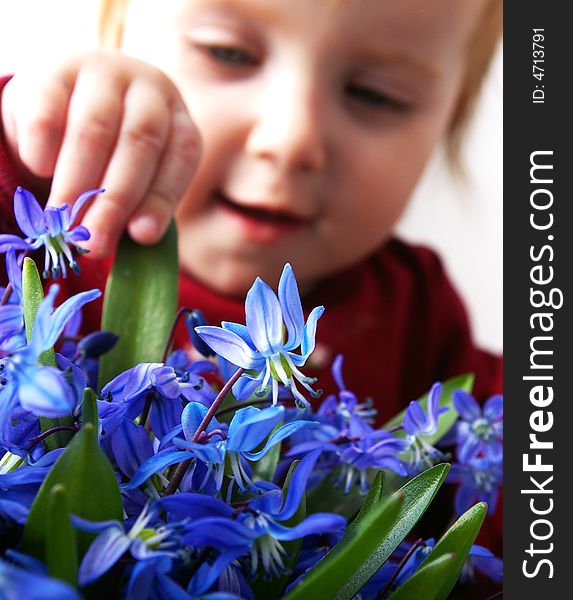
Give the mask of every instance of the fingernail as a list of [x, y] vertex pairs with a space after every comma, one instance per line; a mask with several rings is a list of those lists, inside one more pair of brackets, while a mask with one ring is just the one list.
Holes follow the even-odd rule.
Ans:
[[142, 243], [153, 243], [157, 241], [161, 234], [161, 228], [158, 218], [151, 214], [143, 214], [137, 216], [129, 222], [128, 230], [130, 235], [135, 241]]

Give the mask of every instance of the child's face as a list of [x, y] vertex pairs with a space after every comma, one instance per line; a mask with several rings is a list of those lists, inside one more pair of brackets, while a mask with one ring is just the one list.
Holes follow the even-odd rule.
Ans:
[[286, 261], [292, 262], [301, 286], [309, 288], [325, 276], [360, 261], [389, 237], [434, 146], [445, 134], [459, 91], [467, 44], [486, 0], [287, 0], [172, 0], [166, 3], [133, 0], [128, 17], [124, 49], [161, 67], [177, 84], [202, 135], [204, 157], [178, 212], [182, 265], [214, 289], [227, 294], [243, 294], [258, 274], [272, 283]]

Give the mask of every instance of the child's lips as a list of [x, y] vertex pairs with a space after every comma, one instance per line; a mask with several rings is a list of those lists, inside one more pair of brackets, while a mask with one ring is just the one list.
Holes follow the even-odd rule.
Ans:
[[215, 193], [217, 203], [226, 217], [231, 220], [233, 225], [241, 229], [242, 233], [251, 240], [264, 243], [274, 242], [299, 230], [310, 222], [309, 218], [302, 217], [291, 212], [273, 208], [269, 208], [262, 202], [248, 202], [236, 201], [220, 192]]

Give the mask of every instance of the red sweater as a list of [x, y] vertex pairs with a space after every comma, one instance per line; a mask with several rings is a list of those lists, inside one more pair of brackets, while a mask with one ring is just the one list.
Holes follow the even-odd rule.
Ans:
[[[304, 370], [305, 374], [319, 377], [318, 385], [327, 393], [337, 390], [329, 370], [332, 359], [340, 352], [345, 358], [343, 373], [346, 385], [361, 399], [371, 396], [378, 411], [378, 424], [382, 423], [429, 389], [433, 382], [471, 371], [476, 375], [474, 391], [477, 397], [483, 399], [492, 394], [501, 392], [502, 380], [501, 359], [477, 348], [472, 341], [467, 316], [461, 301], [451, 284], [438, 257], [430, 249], [406, 244], [396, 239], [391, 239], [375, 253], [353, 267], [321, 282], [310, 296], [302, 299], [306, 313], [320, 303], [327, 308], [318, 325], [316, 351]], [[220, 296], [197, 281], [190, 274], [180, 273], [179, 305], [201, 308], [210, 323], [218, 325], [223, 320], [245, 323], [244, 300]], [[13, 191], [18, 183], [18, 170], [9, 157], [4, 143], [0, 143], [0, 231], [14, 231], [12, 212]], [[73, 293], [96, 287], [103, 289], [110, 261], [98, 262], [86, 258], [81, 261], [82, 273], [63, 282], [62, 299]], [[101, 302], [87, 305], [84, 320], [87, 330], [98, 328]], [[182, 329], [176, 344], [181, 347], [188, 343]]]

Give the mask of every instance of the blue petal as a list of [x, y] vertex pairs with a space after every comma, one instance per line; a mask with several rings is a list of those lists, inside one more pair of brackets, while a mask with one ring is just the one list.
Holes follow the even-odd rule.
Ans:
[[18, 265], [18, 260], [14, 250], [9, 250], [6, 255], [6, 270], [8, 277], [8, 279], [12, 286], [13, 292], [19, 303], [22, 299], [22, 273], [21, 269]]
[[457, 457], [461, 463], [467, 463], [475, 455], [479, 445], [479, 439], [474, 435], [468, 435], [462, 440], [458, 446], [457, 451]]
[[153, 447], [148, 433], [144, 427], [135, 425], [132, 420], [124, 420], [121, 425], [111, 436], [111, 447], [116, 462], [121, 471], [128, 477], [132, 477], [141, 465], [153, 455]]
[[249, 335], [248, 328], [244, 325], [232, 322], [224, 321], [221, 324], [222, 328], [237, 334], [245, 343], [251, 347], [253, 351], [257, 352], [257, 349], [254, 344]]
[[234, 452], [249, 451], [257, 447], [270, 433], [283, 417], [285, 409], [281, 406], [270, 407], [262, 410], [252, 406], [237, 410], [229, 426], [227, 449]]
[[426, 416], [418, 401], [411, 401], [405, 413], [403, 420], [403, 427], [407, 434], [414, 436], [418, 434], [422, 430], [423, 430], [427, 423]]
[[164, 396], [172, 399], [180, 397], [180, 388], [177, 379], [177, 375], [172, 367], [165, 366], [161, 366], [153, 370], [150, 377], [152, 385]]
[[85, 555], [80, 566], [78, 574], [78, 581], [80, 586], [84, 586], [96, 580], [114, 565], [128, 549], [133, 541], [123, 532], [116, 528], [109, 528], [97, 537], [91, 545]]
[[309, 421], [296, 421], [284, 425], [277, 430], [270, 436], [262, 450], [255, 453], [243, 452], [243, 455], [248, 459], [252, 461], [256, 461], [262, 458], [273, 446], [302, 429], [310, 429], [318, 427], [318, 422]]
[[172, 441], [177, 448], [182, 448], [189, 450], [189, 454], [195, 456], [204, 462], [214, 464], [223, 464], [225, 457], [225, 446], [218, 443], [214, 444], [201, 444], [183, 440], [177, 438]]
[[[430, 390], [427, 402], [427, 409], [428, 421], [427, 426], [423, 432], [428, 435], [434, 434], [438, 428], [438, 416], [439, 412], [446, 412], [442, 409], [439, 409], [439, 402], [442, 391], [442, 385], [439, 383], [435, 383]], [[447, 406], [443, 408], [447, 410]]]
[[[205, 594], [215, 583], [230, 564], [245, 552], [241, 549], [239, 550], [232, 550], [221, 554], [212, 564], [204, 563], [190, 581], [187, 591], [195, 597], [201, 594]], [[209, 600], [216, 600], [212, 597], [216, 595], [220, 596], [220, 600], [224, 597], [235, 599], [242, 598], [231, 593], [223, 593], [221, 594], [208, 594]]]
[[124, 529], [121, 523], [115, 520], [97, 521], [93, 521], [74, 515], [71, 516], [72, 523], [76, 529], [90, 533], [99, 534], [111, 529], [124, 533]]
[[282, 348], [283, 321], [280, 304], [273, 290], [258, 277], [248, 293], [245, 301], [246, 323], [250, 337], [259, 351], [266, 357], [279, 352]]
[[331, 533], [342, 530], [346, 527], [346, 519], [338, 515], [329, 513], [316, 513], [311, 515], [293, 528], [288, 528], [272, 521], [269, 525], [269, 533], [276, 539], [280, 541], [291, 541], [309, 535]]
[[264, 364], [264, 359], [256, 352], [239, 336], [234, 332], [217, 327], [211, 326], [202, 326], [196, 328], [197, 334], [218, 354], [235, 365], [245, 369], [257, 369]]
[[501, 419], [503, 416], [503, 395], [496, 395], [489, 398], [486, 402], [484, 406], [484, 415], [487, 419], [491, 421]]
[[67, 584], [62, 581], [46, 576], [35, 573], [19, 568], [0, 560], [0, 579], [2, 582], [2, 593], [4, 598], [11, 599], [25, 598], [27, 600], [81, 600], [80, 594]]
[[71, 242], [75, 245], [79, 242], [85, 241], [90, 239], [91, 235], [87, 228], [81, 225], [79, 225], [71, 230], [65, 234], [65, 240]]
[[343, 378], [342, 373], [342, 369], [344, 360], [344, 356], [342, 354], [338, 354], [332, 364], [332, 374], [335, 381], [340, 391], [345, 391], [346, 389]]
[[153, 432], [157, 438], [161, 439], [180, 423], [183, 409], [180, 399], [173, 399], [165, 398], [161, 396], [155, 395], [152, 401], [149, 419], [150, 424]]
[[65, 206], [61, 206], [59, 207], [47, 207], [44, 212], [44, 217], [46, 228], [50, 235], [55, 236], [63, 232], [66, 228], [67, 214], [69, 214], [69, 207]]
[[289, 353], [289, 355], [296, 366], [302, 366], [306, 361], [309, 355], [314, 351], [317, 322], [324, 312], [325, 309], [322, 305], [314, 308], [310, 314], [304, 329], [304, 333], [301, 344], [301, 355], [299, 356]]
[[472, 421], [482, 416], [481, 409], [474, 397], [470, 394], [462, 390], [455, 390], [452, 396], [453, 404], [455, 409], [464, 420], [468, 421]]
[[67, 322], [82, 306], [100, 296], [101, 292], [97, 289], [77, 294], [68, 299], [51, 314], [55, 298], [59, 291], [59, 286], [53, 284], [49, 290], [47, 295], [39, 305], [35, 320], [30, 344], [33, 352], [36, 356], [45, 350], [53, 346], [64, 329]]
[[166, 451], [165, 453], [159, 453], [145, 461], [134, 475], [131, 481], [122, 488], [128, 491], [137, 488], [153, 475], [158, 472], [172, 465], [191, 458], [190, 453], [181, 451], [177, 452]]
[[208, 546], [223, 551], [234, 548], [243, 548], [247, 549], [251, 545], [252, 541], [261, 535], [260, 531], [250, 528], [235, 520], [229, 518], [217, 517], [209, 517], [194, 521], [189, 532], [183, 538], [183, 543], [201, 547]]
[[83, 193], [78, 197], [74, 203], [70, 216], [69, 225], [73, 225], [85, 203], [89, 200], [94, 196], [105, 191], [104, 188], [98, 188], [100, 189], [89, 190]]
[[258, 390], [264, 378], [265, 372], [263, 369], [256, 377], [243, 373], [233, 386], [232, 391], [234, 396], [238, 401], [242, 401], [246, 400]]
[[54, 418], [70, 415], [75, 407], [76, 399], [73, 390], [64, 377], [63, 373], [52, 367], [44, 367], [28, 366], [17, 374], [18, 385], [18, 396], [22, 407], [36, 415]]
[[4, 253], [13, 250], [28, 250], [32, 248], [31, 244], [25, 240], [15, 235], [11, 234], [0, 234], [0, 253]]
[[[190, 402], [183, 410], [181, 417], [181, 421], [185, 438], [190, 441], [197, 430], [201, 422], [208, 412], [208, 408], [202, 404], [197, 402]], [[205, 431], [208, 433], [221, 427], [220, 423], [213, 416]]]
[[25, 235], [30, 238], [37, 238], [46, 232], [44, 217], [44, 212], [34, 196], [28, 191], [18, 186], [14, 195], [14, 212], [16, 220], [20, 228]]
[[304, 318], [298, 286], [291, 266], [287, 263], [284, 268], [279, 281], [278, 292], [282, 315], [288, 334], [285, 350], [292, 350], [300, 345], [304, 329]]
[[290, 481], [286, 500], [281, 511], [275, 515], [276, 519], [282, 521], [287, 520], [292, 517], [299, 507], [301, 500], [306, 488], [306, 483], [321, 452], [320, 450], [315, 450], [304, 457], [295, 469]]
[[161, 498], [158, 502], [168, 513], [177, 520], [188, 518], [192, 521], [203, 518], [216, 516], [221, 517], [230, 518], [234, 512], [232, 508], [220, 499], [203, 494], [193, 493], [181, 493]]

